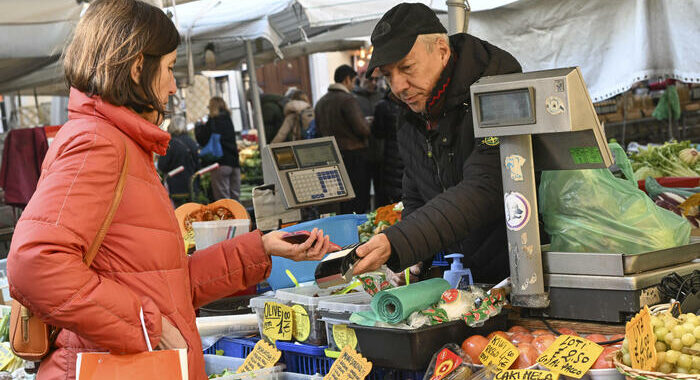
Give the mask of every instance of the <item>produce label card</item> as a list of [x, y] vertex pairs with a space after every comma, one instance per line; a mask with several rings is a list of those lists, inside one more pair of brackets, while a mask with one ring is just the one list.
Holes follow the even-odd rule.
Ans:
[[238, 369], [235, 373], [243, 373], [261, 369], [273, 367], [279, 360], [281, 356], [281, 351], [278, 350], [273, 346], [261, 339], [255, 346], [251, 353], [247, 356], [243, 364]]
[[515, 370], [508, 370], [499, 372], [495, 374], [494, 380], [556, 380], [559, 378], [559, 374], [554, 372], [546, 371], [542, 370], [526, 369], [519, 369]]
[[495, 366], [498, 371], [502, 371], [508, 369], [515, 361], [519, 355], [519, 351], [512, 343], [500, 336], [495, 335], [484, 349], [479, 356], [480, 361], [486, 366], [491, 365]]
[[310, 335], [311, 327], [310, 319], [308, 314], [304, 307], [300, 305], [292, 305], [293, 315], [293, 322], [294, 320], [293, 329], [293, 333], [294, 339], [300, 342], [306, 341]]
[[580, 337], [568, 335], [560, 335], [550, 347], [545, 350], [537, 360], [538, 363], [554, 372], [579, 379], [588, 371], [603, 351], [603, 347], [586, 339]]
[[630, 356], [633, 368], [651, 371], [655, 368], [657, 361], [657, 355], [655, 345], [656, 340], [651, 323], [651, 318], [648, 307], [646, 305], [631, 321], [626, 324], [626, 335], [628, 338]]
[[349, 346], [354, 349], [357, 347], [357, 338], [354, 330], [346, 325], [341, 324], [333, 325], [332, 331], [334, 342], [335, 340], [336, 345], [342, 349], [346, 346]]
[[293, 312], [292, 308], [275, 302], [266, 302], [264, 309], [263, 334], [273, 342], [280, 340], [291, 340], [293, 333]]
[[331, 367], [329, 371], [323, 378], [325, 380], [362, 380], [369, 374], [372, 368], [372, 363], [368, 361], [354, 350], [348, 346], [345, 346], [342, 351]]

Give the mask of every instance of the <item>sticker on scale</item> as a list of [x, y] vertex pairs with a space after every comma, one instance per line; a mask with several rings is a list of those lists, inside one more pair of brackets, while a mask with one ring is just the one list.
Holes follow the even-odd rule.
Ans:
[[522, 171], [522, 167], [525, 163], [526, 159], [518, 155], [510, 155], [505, 158], [504, 163], [505, 167], [509, 170], [511, 179], [515, 181], [523, 181], [524, 179]]
[[507, 228], [512, 231], [518, 231], [525, 227], [529, 221], [531, 212], [531, 208], [529, 202], [521, 193], [515, 192], [510, 192], [504, 195], [504, 200], [506, 219]]
[[563, 113], [565, 110], [563, 101], [559, 97], [555, 96], [551, 96], [546, 98], [545, 105], [547, 112], [553, 115], [557, 115]]

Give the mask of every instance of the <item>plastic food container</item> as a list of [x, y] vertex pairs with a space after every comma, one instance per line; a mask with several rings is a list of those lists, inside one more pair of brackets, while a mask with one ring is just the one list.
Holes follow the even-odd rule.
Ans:
[[295, 312], [295, 324], [297, 333], [296, 340], [302, 343], [306, 343], [314, 345], [326, 345], [326, 332], [324, 323], [321, 318], [318, 308], [319, 303], [323, 301], [340, 301], [344, 299], [355, 299], [357, 292], [344, 295], [332, 295], [333, 292], [343, 289], [345, 285], [325, 289], [321, 289], [316, 285], [312, 286], [283, 289], [276, 291], [275, 297], [293, 307]]
[[330, 351], [341, 351], [344, 345], [349, 345], [358, 352], [362, 352], [358, 348], [356, 335], [353, 329], [347, 326], [350, 324], [349, 319], [352, 313], [371, 310], [371, 296], [363, 292], [362, 293], [350, 294], [346, 298], [330, 301], [323, 301], [319, 302], [318, 309], [322, 318], [320, 319], [325, 323], [327, 342]]
[[228, 220], [193, 222], [192, 224], [196, 248], [198, 250], [204, 249], [210, 246], [228, 239], [241, 235], [250, 231], [250, 219], [230, 219]]
[[[245, 359], [213, 355], [204, 355], [206, 376], [208, 376], [221, 373], [227, 369], [234, 371], [244, 363]], [[229, 375], [217, 378], [221, 380], [248, 379], [258, 379], [262, 378], [267, 379], [283, 379], [282, 371], [286, 368], [284, 364], [279, 364], [271, 368], [267, 368], [239, 374]]]
[[275, 302], [283, 304], [288, 306], [288, 303], [280, 300], [272, 296], [259, 296], [251, 299], [249, 304], [250, 308], [254, 311], [257, 317], [260, 336], [261, 338], [265, 338], [265, 335], [263, 334], [264, 314], [264, 308], [266, 302]]

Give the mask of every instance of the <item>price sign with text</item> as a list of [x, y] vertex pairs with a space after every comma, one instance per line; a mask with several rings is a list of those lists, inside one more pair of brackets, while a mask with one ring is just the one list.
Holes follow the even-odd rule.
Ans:
[[654, 370], [657, 362], [657, 355], [655, 345], [656, 339], [651, 322], [651, 316], [646, 305], [643, 310], [634, 317], [626, 326], [626, 335], [628, 338], [630, 356], [633, 368], [649, 371]]
[[498, 371], [501, 371], [509, 368], [515, 361], [519, 355], [519, 351], [512, 343], [500, 336], [495, 335], [480, 354], [479, 359], [485, 366], [492, 365], [496, 367]]
[[554, 372], [546, 371], [542, 370], [526, 369], [519, 369], [515, 370], [508, 370], [499, 372], [494, 375], [494, 380], [556, 380], [559, 378], [559, 374]]
[[266, 302], [264, 309], [263, 330], [263, 334], [273, 342], [277, 340], [291, 340], [293, 333], [293, 312], [292, 308], [275, 302]]
[[328, 372], [323, 378], [325, 380], [363, 380], [370, 372], [372, 368], [372, 363], [368, 361], [353, 349], [348, 346], [345, 346], [339, 356], [335, 361]]
[[550, 347], [545, 350], [537, 360], [538, 363], [554, 372], [579, 379], [588, 371], [603, 351], [603, 347], [586, 339], [580, 337], [568, 335], [560, 335]]
[[247, 356], [243, 364], [238, 369], [235, 373], [243, 373], [261, 369], [273, 367], [279, 360], [281, 356], [281, 352], [271, 345], [263, 340], [260, 340], [255, 346], [251, 353]]

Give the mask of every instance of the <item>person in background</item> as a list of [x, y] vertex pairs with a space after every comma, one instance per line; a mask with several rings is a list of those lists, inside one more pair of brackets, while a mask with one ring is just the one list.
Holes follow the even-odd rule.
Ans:
[[[241, 174], [239, 158], [235, 132], [231, 117], [230, 112], [226, 103], [221, 97], [211, 97], [209, 104], [209, 117], [204, 127], [204, 130], [220, 134], [223, 153], [223, 157], [215, 161], [221, 164], [219, 168], [211, 172], [211, 184], [214, 201], [222, 199], [230, 199], [239, 200], [240, 194], [241, 178]], [[208, 136], [205, 142], [199, 141], [200, 145], [204, 146], [208, 140]]]
[[374, 110], [378, 102], [383, 99], [384, 93], [379, 89], [377, 85], [379, 78], [379, 76], [365, 77], [364, 72], [360, 72], [356, 81], [355, 79], [356, 84], [352, 90], [353, 94], [357, 99], [364, 116], [369, 117], [374, 116]]
[[190, 194], [190, 181], [191, 177], [200, 167], [198, 152], [199, 146], [195, 140], [188, 134], [185, 117], [181, 115], [175, 115], [171, 119], [168, 130], [171, 136], [170, 142], [166, 154], [158, 158], [157, 166], [159, 171], [165, 174], [181, 166], [185, 167], [183, 171], [171, 177], [167, 178], [167, 183], [168, 191], [176, 208], [188, 201]]
[[388, 92], [385, 97], [379, 102], [375, 108], [374, 117], [372, 125], [372, 134], [375, 138], [384, 142], [382, 161], [381, 186], [379, 190], [375, 189], [377, 196], [377, 204], [390, 204], [402, 201], [402, 186], [404, 166], [401, 158], [397, 136], [397, 132], [401, 123], [401, 118], [402, 108], [396, 101], [392, 100]]
[[265, 133], [266, 142], [270, 143], [280, 129], [285, 118], [284, 107], [289, 100], [290, 99], [282, 95], [264, 93], [259, 88], [261, 108]]
[[[295, 260], [319, 260], [329, 249], [328, 237], [315, 230], [303, 244], [284, 242], [282, 230], [263, 235], [257, 229], [186, 256], [183, 240], [170, 200], [153, 166], [153, 153], [165, 155], [171, 136], [158, 127], [164, 118], [169, 97], [177, 91], [173, 72], [180, 38], [177, 28], [160, 8], [135, 0], [97, 0], [92, 2], [76, 27], [73, 38], [65, 52], [63, 64], [67, 82], [70, 86], [69, 119], [58, 132], [46, 155], [37, 189], [16, 225], [7, 264], [7, 271], [11, 296], [43, 321], [60, 329], [48, 356], [41, 361], [37, 380], [72, 380], [76, 378], [76, 360], [79, 353], [110, 352], [116, 355], [140, 353], [150, 349], [186, 349], [188, 379], [207, 380], [201, 341], [196, 325], [195, 309], [260, 282], [270, 275], [272, 254]], [[83, 261], [111, 207], [122, 172], [124, 176], [123, 195], [90, 268]]]
[[475, 139], [469, 87], [480, 78], [486, 76], [521, 72], [521, 66], [511, 54], [469, 34], [460, 33], [449, 36], [433, 10], [421, 3], [401, 3], [385, 13], [376, 26], [371, 37], [374, 48], [368, 68], [368, 74], [377, 69], [384, 75], [395, 99], [399, 101], [404, 112], [397, 136], [404, 168], [403, 187], [404, 211], [402, 221], [376, 235], [356, 251], [361, 258], [355, 267], [357, 273], [375, 269], [386, 263], [392, 271], [397, 272], [423, 261], [431, 262], [434, 255], [442, 251], [462, 253], [464, 266], [471, 268], [475, 282], [497, 283], [509, 275], [509, 262], [501, 177], [501, 163], [497, 138]]
[[320, 98], [315, 107], [315, 123], [320, 136], [334, 136], [340, 149], [343, 160], [356, 196], [353, 200], [341, 203], [340, 208], [341, 213], [365, 213], [369, 208], [370, 178], [367, 173], [368, 169], [367, 161], [368, 147], [367, 139], [370, 134], [370, 128], [364, 116], [357, 100], [351, 93], [357, 73], [348, 65], [341, 65], [334, 72], [334, 83], [330, 85], [326, 94]]
[[305, 133], [314, 117], [314, 111], [310, 101], [306, 95], [300, 90], [293, 90], [289, 95], [289, 100], [284, 107], [285, 120], [277, 133], [271, 141], [273, 143], [288, 141], [294, 141], [303, 139]]

